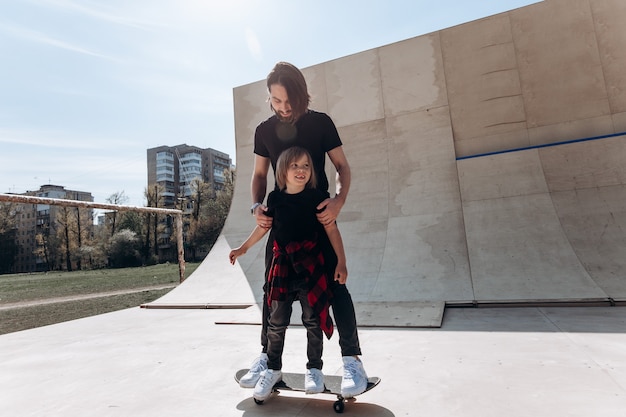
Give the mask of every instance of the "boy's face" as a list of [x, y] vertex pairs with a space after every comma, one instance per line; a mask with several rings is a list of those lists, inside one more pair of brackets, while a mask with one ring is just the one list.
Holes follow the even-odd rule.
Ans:
[[271, 105], [273, 109], [277, 115], [281, 120], [289, 120], [292, 115], [292, 110], [287, 93], [286, 89], [282, 85], [278, 84], [272, 84], [269, 89], [270, 93], [270, 99]]
[[286, 181], [288, 190], [291, 191], [301, 190], [305, 188], [311, 177], [311, 165], [308, 156], [304, 155], [289, 164]]

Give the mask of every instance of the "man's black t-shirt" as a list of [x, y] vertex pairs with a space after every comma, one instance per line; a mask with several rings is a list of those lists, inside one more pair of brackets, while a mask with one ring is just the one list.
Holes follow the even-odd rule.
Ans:
[[294, 125], [280, 121], [275, 115], [266, 120], [257, 126], [255, 134], [254, 147], [254, 153], [260, 156], [269, 158], [274, 172], [279, 155], [286, 149], [297, 145], [307, 150], [311, 155], [318, 182], [317, 188], [322, 191], [328, 192], [329, 182], [325, 172], [325, 156], [327, 152], [342, 145], [338, 132], [331, 118], [325, 113], [308, 110]]

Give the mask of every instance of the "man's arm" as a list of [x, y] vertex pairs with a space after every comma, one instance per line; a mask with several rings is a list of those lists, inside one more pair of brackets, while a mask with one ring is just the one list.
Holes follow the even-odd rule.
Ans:
[[[267, 189], [267, 178], [269, 170], [270, 162], [269, 158], [263, 157], [255, 154], [254, 164], [254, 168], [251, 181], [251, 191], [252, 203], [263, 203]], [[267, 229], [271, 228], [272, 219], [264, 214], [267, 209], [266, 205], [262, 204], [255, 209], [253, 214], [255, 215], [258, 226]]]
[[337, 257], [337, 264], [334, 273], [333, 279], [341, 284], [345, 284], [347, 280], [348, 275], [345, 252], [341, 235], [337, 226], [336, 222], [333, 222], [328, 225], [323, 226], [326, 232]]
[[335, 221], [339, 213], [346, 201], [350, 187], [351, 179], [351, 173], [349, 164], [343, 150], [343, 146], [338, 146], [327, 153], [337, 172], [336, 179], [336, 195], [332, 198], [327, 199], [317, 206], [317, 210], [325, 209], [317, 215], [320, 222], [325, 225], [329, 224]]

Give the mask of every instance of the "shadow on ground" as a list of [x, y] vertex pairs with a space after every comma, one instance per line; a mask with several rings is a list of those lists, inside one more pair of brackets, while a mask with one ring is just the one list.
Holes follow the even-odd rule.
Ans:
[[307, 415], [319, 417], [327, 416], [348, 415], [356, 415], [364, 417], [392, 417], [396, 416], [390, 410], [371, 403], [365, 402], [365, 399], [357, 398], [346, 401], [343, 414], [336, 413], [333, 408], [333, 404], [337, 399], [332, 395], [310, 397], [303, 394], [299, 397], [282, 395], [281, 392], [273, 395], [261, 405], [256, 404], [252, 397], [242, 401], [237, 405], [237, 409], [243, 412], [242, 417], [254, 417], [284, 415], [288, 410], [293, 412], [296, 415]]

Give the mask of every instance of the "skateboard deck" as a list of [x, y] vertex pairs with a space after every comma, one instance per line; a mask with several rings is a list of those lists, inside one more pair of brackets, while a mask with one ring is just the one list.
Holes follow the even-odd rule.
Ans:
[[[346, 398], [341, 395], [341, 385], [342, 377], [334, 375], [324, 375], [324, 380], [325, 390], [320, 394], [329, 394], [337, 396], [337, 400], [333, 404], [333, 409], [338, 413], [343, 413], [345, 405]], [[273, 388], [273, 392], [279, 392], [280, 390], [305, 392], [304, 383], [304, 373], [289, 373], [283, 372], [282, 376], [282, 380], [275, 384]], [[369, 377], [367, 387], [364, 392], [369, 391], [379, 384], [381, 380], [377, 377]], [[242, 369], [236, 372], [235, 379], [238, 384], [240, 380], [248, 371], [248, 369]], [[264, 402], [254, 399], [256, 404], [261, 404]]]

